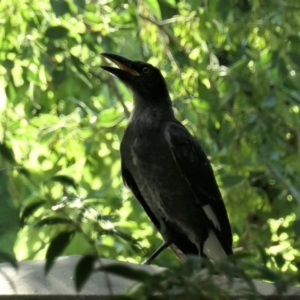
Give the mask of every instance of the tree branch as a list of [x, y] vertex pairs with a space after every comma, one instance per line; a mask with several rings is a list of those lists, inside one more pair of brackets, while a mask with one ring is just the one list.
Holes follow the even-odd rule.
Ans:
[[300, 203], [300, 195], [297, 189], [286, 181], [285, 178], [283, 178], [276, 168], [271, 164], [267, 162], [266, 164], [269, 170], [277, 181], [289, 192], [296, 201]]
[[[126, 105], [122, 95], [121, 94], [113, 78], [110, 78], [106, 81], [114, 91], [115, 94], [118, 100], [121, 104], [123, 108], [125, 114], [128, 119], [130, 115], [130, 113]], [[90, 74], [94, 77], [98, 79], [102, 82], [104, 81], [98, 74], [92, 71], [89, 71]]]
[[179, 18], [174, 18], [163, 21], [159, 21], [148, 17], [142, 14], [138, 14], [142, 19], [146, 20], [155, 25], [168, 36], [169, 39], [175, 44], [184, 50], [184, 51], [188, 56], [188, 52], [186, 48], [182, 45], [181, 45], [180, 41], [173, 33], [169, 28], [165, 27], [165, 25], [173, 23], [175, 23], [174, 19], [176, 19], [177, 22]]

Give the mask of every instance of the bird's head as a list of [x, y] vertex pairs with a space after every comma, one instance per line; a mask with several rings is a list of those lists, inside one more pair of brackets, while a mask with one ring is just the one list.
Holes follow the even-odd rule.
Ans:
[[115, 54], [107, 53], [102, 53], [101, 55], [116, 64], [119, 68], [112, 67], [108, 66], [101, 66], [101, 68], [119, 78], [133, 93], [135, 99], [140, 99], [153, 102], [167, 100], [169, 101], [169, 95], [166, 83], [160, 71], [156, 68], [150, 64], [144, 62], [138, 61], [133, 61], [121, 56]]

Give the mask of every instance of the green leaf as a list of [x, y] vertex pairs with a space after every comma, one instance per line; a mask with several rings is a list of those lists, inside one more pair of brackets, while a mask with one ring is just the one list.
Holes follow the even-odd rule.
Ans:
[[76, 189], [77, 189], [78, 185], [74, 179], [72, 177], [64, 175], [57, 175], [55, 176], [54, 176], [50, 179], [53, 181], [61, 183], [62, 185], [71, 186]]
[[67, 35], [69, 31], [68, 29], [62, 26], [53, 26], [48, 28], [45, 33], [45, 36], [52, 39], [61, 39], [67, 36]]
[[242, 176], [234, 176], [226, 175], [221, 177], [222, 187], [227, 187], [239, 184], [240, 183], [244, 180], [244, 177]]
[[19, 173], [20, 174], [21, 174], [27, 178], [30, 178], [30, 172], [24, 167], [18, 167], [17, 170]]
[[101, 126], [109, 128], [114, 126], [122, 120], [124, 116], [122, 111], [118, 110], [117, 110], [114, 108], [109, 108], [105, 110], [104, 110], [99, 114], [98, 119], [98, 124]]
[[57, 256], [59, 256], [69, 244], [74, 235], [75, 231], [69, 231], [67, 232], [62, 232], [55, 237], [51, 242], [47, 251], [46, 256], [45, 273], [47, 274], [50, 270], [52, 267]]
[[71, 59], [76, 69], [82, 74], [86, 77], [87, 77], [87, 74], [84, 69], [84, 65], [80, 60], [80, 59], [73, 55], [71, 55]]
[[18, 265], [15, 257], [8, 253], [1, 251], [0, 252], [0, 260], [6, 262], [10, 263], [16, 270], [18, 267]]
[[50, 40], [48, 44], [47, 42], [47, 48], [46, 52], [49, 56], [43, 56], [41, 56], [41, 61], [49, 72], [52, 71], [54, 66], [55, 66], [55, 62], [52, 62], [54, 61], [50, 59], [49, 55], [50, 56], [53, 56], [54, 54], [61, 53], [65, 51], [65, 49], [61, 47], [56, 45], [55, 40]]
[[247, 80], [242, 78], [238, 78], [237, 81], [240, 86], [244, 92], [253, 92], [253, 86], [251, 82]]
[[230, 2], [229, 0], [224, 0], [221, 2], [216, 2], [217, 4], [217, 10], [220, 14], [221, 18], [225, 20], [230, 12], [231, 11], [231, 7]]
[[138, 270], [132, 267], [128, 266], [124, 264], [111, 264], [103, 266], [98, 269], [101, 270], [129, 279], [134, 280], [141, 282], [141, 281], [145, 281], [151, 277], [151, 276], [152, 275], [147, 272], [142, 270]]
[[0, 142], [0, 153], [3, 157], [4, 158], [9, 162], [13, 164], [16, 163], [13, 151], [5, 142]]
[[161, 13], [159, 4], [157, 0], [145, 0], [145, 1], [151, 9], [153, 14], [158, 18], [161, 19]]
[[279, 76], [280, 75], [282, 79], [284, 79], [289, 75], [289, 71], [288, 71], [286, 62], [280, 57], [279, 56], [277, 64], [279, 72]]
[[280, 253], [278, 253], [278, 254], [274, 256], [275, 261], [278, 267], [281, 268], [283, 267], [286, 262], [282, 254]]
[[269, 107], [270, 108], [275, 106], [277, 102], [277, 100], [274, 94], [269, 95], [264, 101], [263, 104], [265, 107]]
[[59, 86], [65, 81], [67, 73], [66, 70], [65, 63], [63, 62], [56, 66], [56, 67], [52, 74], [52, 82], [55, 88]]
[[297, 187], [296, 187], [287, 180], [283, 175], [280, 170], [274, 163], [268, 162], [267, 164], [269, 168], [273, 175], [279, 183], [284, 186], [298, 203], [300, 203], [300, 192], [299, 192]]
[[256, 270], [260, 272], [264, 277], [264, 279], [271, 280], [269, 281], [274, 282], [278, 281], [279, 277], [279, 275], [266, 266], [257, 265], [255, 268], [256, 268]]
[[86, 3], [85, 10], [89, 12], [95, 12], [93, 13], [97, 12], [98, 6], [97, 4], [93, 3], [88, 3], [87, 5]]
[[25, 222], [37, 209], [45, 204], [45, 200], [42, 200], [35, 202], [25, 207], [20, 218], [20, 220], [23, 227], [25, 224]]
[[188, 120], [193, 124], [197, 124], [198, 119], [198, 115], [196, 111], [194, 110], [186, 110], [185, 115]]
[[297, 45], [295, 46], [300, 46], [300, 37], [297, 35], [290, 35], [288, 38], [288, 40], [292, 43]]
[[50, 144], [55, 138], [57, 134], [57, 132], [53, 130], [50, 130], [50, 131], [43, 133], [40, 138], [40, 143], [43, 144]]
[[300, 67], [300, 54], [297, 52], [292, 51], [288, 53], [289, 56], [291, 60], [296, 66]]
[[[162, 19], [167, 19], [172, 17], [178, 13], [175, 0], [158, 0], [159, 6], [160, 7], [161, 15]], [[195, 1], [197, 0], [193, 0]], [[199, 3], [198, 4], [199, 6]]]
[[97, 24], [101, 23], [102, 20], [100, 16], [94, 13], [85, 13], [84, 16], [85, 21], [89, 22], [91, 24]]
[[94, 270], [94, 265], [97, 258], [96, 256], [84, 256], [84, 257], [80, 259], [76, 266], [75, 273], [75, 282], [76, 290], [79, 291], [80, 291], [88, 279], [91, 274]]
[[298, 90], [290, 90], [286, 89], [285, 92], [285, 93], [288, 97], [288, 98], [294, 102], [298, 105], [300, 104], [300, 94]]
[[84, 9], [86, 4], [85, 0], [74, 0], [74, 4], [79, 8], [83, 10]]
[[13, 68], [15, 64], [15, 62], [9, 59], [5, 59], [2, 63], [2, 66], [8, 70], [14, 69]]
[[67, 224], [73, 224], [72, 220], [66, 218], [56, 217], [47, 217], [49, 218], [45, 218], [39, 221], [35, 224], [35, 227], [41, 227], [46, 225], [50, 225]]
[[236, 95], [235, 89], [234, 88], [230, 88], [223, 96], [220, 100], [221, 106], [223, 106], [229, 102], [230, 103], [235, 99]]
[[[51, 113], [52, 114], [48, 113], [50, 114], [43, 114], [38, 118], [32, 118], [31, 121], [33, 122], [34, 126], [40, 126], [44, 128], [46, 123], [49, 127], [50, 123], [52, 125], [58, 124], [60, 120], [58, 116]], [[49, 128], [53, 130], [51, 127]]]
[[59, 17], [69, 12], [70, 12], [69, 6], [67, 2], [64, 0], [50, 0], [50, 3], [53, 10], [56, 16]]

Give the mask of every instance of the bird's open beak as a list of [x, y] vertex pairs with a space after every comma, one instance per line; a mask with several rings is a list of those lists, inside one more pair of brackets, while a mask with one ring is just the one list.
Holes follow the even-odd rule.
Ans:
[[101, 55], [115, 63], [119, 68], [120, 69], [116, 68], [107, 66], [101, 66], [101, 68], [114, 75], [120, 78], [120, 79], [126, 77], [130, 76], [130, 74], [135, 76], [139, 76], [140, 75], [137, 71], [132, 68], [132, 61], [124, 57], [115, 54], [107, 53], [102, 53]]

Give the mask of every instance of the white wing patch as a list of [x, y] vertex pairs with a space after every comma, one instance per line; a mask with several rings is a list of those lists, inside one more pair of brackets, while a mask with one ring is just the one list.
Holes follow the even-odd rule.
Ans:
[[209, 232], [209, 235], [204, 244], [203, 249], [204, 254], [209, 258], [213, 260], [219, 259], [223, 259], [227, 257], [227, 255], [222, 246], [220, 242], [212, 229]]
[[221, 230], [219, 222], [214, 212], [209, 204], [206, 205], [202, 207], [208, 218], [212, 221], [215, 226], [219, 231]]

